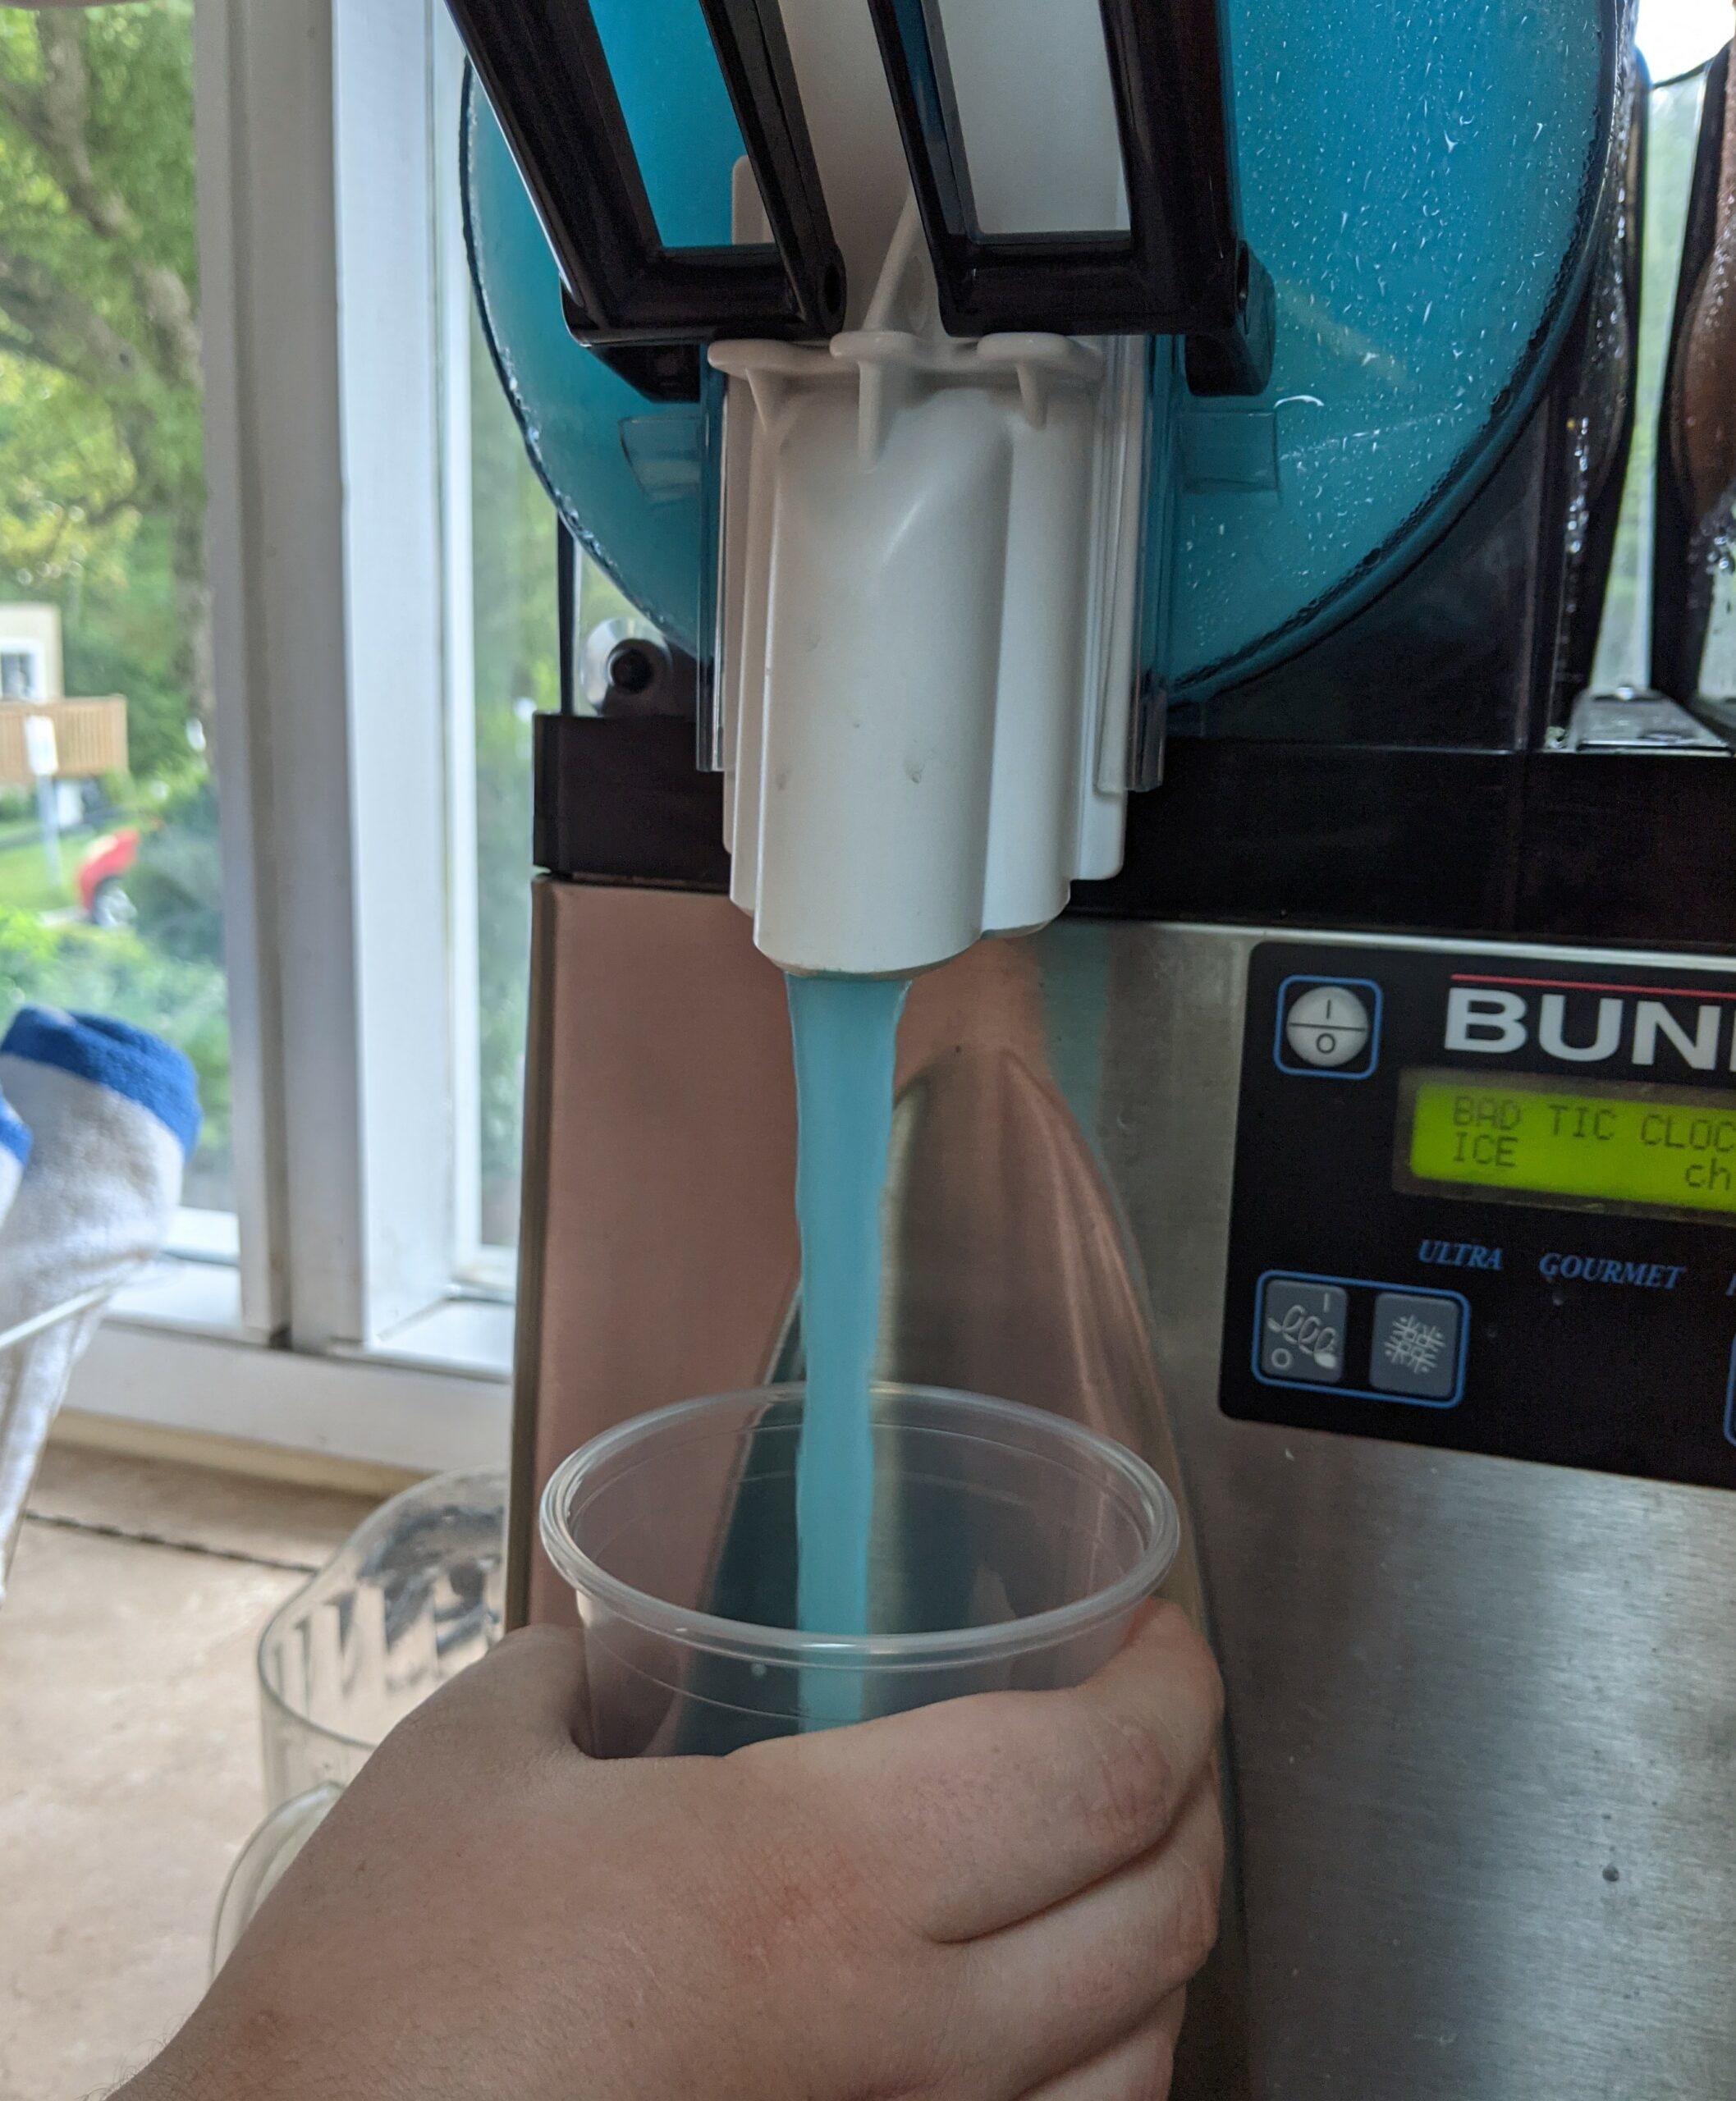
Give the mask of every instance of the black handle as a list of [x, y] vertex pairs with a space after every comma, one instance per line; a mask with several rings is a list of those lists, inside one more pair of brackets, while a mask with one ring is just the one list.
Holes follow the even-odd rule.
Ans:
[[1100, 0], [1115, 100], [1129, 208], [1129, 234], [1028, 236], [985, 236], [977, 215], [938, 0], [869, 0], [937, 276], [942, 317], [949, 333], [966, 336], [1030, 330], [1078, 335], [1152, 334], [1185, 336], [1188, 379], [1196, 394], [1258, 394], [1270, 380], [1275, 323], [1271, 280], [1241, 236], [1222, 0]]
[[725, 336], [829, 338], [844, 325], [845, 269], [832, 233], [777, 0], [699, 0], [776, 244], [775, 249], [750, 246], [670, 249], [662, 240], [589, 0], [447, 0], [451, 12], [532, 194], [565, 279], [568, 322], [579, 340], [602, 350], [653, 398], [697, 398], [698, 359], [679, 348]]

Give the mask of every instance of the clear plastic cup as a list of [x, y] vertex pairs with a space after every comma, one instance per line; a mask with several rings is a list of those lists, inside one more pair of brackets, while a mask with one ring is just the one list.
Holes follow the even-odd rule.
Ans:
[[599, 1757], [723, 1753], [749, 1742], [995, 1690], [1049, 1690], [1081, 1683], [1115, 1652], [1138, 1606], [1166, 1580], [1179, 1542], [1179, 1521], [1170, 1494], [1143, 1460], [1089, 1430], [1042, 1412], [964, 1394], [884, 1385], [874, 1393], [875, 1510], [870, 1560], [870, 1633], [856, 1637], [796, 1632], [795, 1464], [804, 1394], [795, 1386], [697, 1400], [629, 1423], [570, 1458], [550, 1480], [541, 1513], [544, 1549], [575, 1594], [586, 1638], [587, 1749]]

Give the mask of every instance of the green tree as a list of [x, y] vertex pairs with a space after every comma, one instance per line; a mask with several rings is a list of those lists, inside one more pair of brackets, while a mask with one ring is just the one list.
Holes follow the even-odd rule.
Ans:
[[164, 706], [172, 692], [208, 724], [211, 704], [210, 608], [205, 570], [201, 366], [192, 130], [191, 0], [127, 0], [127, 4], [0, 10], [0, 565], [21, 587], [62, 597], [81, 589], [112, 599], [124, 596], [133, 565], [164, 575], [164, 641], [144, 652], [150, 711], [142, 761], [166, 764]]
[[[532, 465], [508, 401], [496, 380], [479, 327], [474, 321], [470, 411], [477, 823], [482, 1240], [507, 1244], [516, 1238], [530, 940], [530, 885], [533, 869], [533, 717], [560, 704], [556, 512]], [[635, 610], [598, 565], [587, 561], [582, 567], [580, 632]]]
[[509, 1242], [515, 1233], [529, 945], [532, 839], [530, 713], [558, 705], [554, 512], [530, 468], [520, 433], [488, 364], [479, 328], [473, 340], [475, 379], [471, 401], [478, 882], [483, 1238]]

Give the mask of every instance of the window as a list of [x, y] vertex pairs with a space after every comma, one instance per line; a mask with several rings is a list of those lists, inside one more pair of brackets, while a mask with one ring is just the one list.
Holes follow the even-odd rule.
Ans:
[[1644, 0], [1638, 18], [1638, 42], [1656, 85], [1650, 98], [1645, 185], [1644, 263], [1638, 351], [1634, 431], [1593, 682], [1600, 691], [1650, 685], [1651, 669], [1651, 620], [1656, 447], [1681, 256], [1704, 102], [1702, 66], [1729, 36], [1729, 13], [1720, 0]]
[[31, 1000], [111, 1011], [169, 1037], [199, 1068], [208, 1118], [185, 1194], [190, 1207], [233, 1211], [228, 1034], [212, 732], [213, 707], [201, 414], [203, 387], [195, 184], [192, 0], [132, 0], [88, 9], [0, 10], [0, 677], [3, 699], [44, 703], [47, 721], [0, 738], [0, 1005]]
[[559, 703], [557, 533], [553, 506], [534, 474], [472, 314], [467, 281], [451, 288], [465, 304], [469, 336], [465, 408], [468, 411], [472, 666], [467, 723], [458, 726], [473, 753], [472, 807], [454, 829], [455, 882], [467, 883], [474, 899], [474, 928], [460, 934], [455, 973], [456, 1058], [468, 1083], [458, 1091], [459, 1200], [460, 1270], [482, 1281], [505, 1282], [505, 1253], [515, 1243], [529, 949], [532, 720]]
[[[442, 8], [434, 23], [436, 204], [447, 433], [443, 524], [447, 540], [452, 941], [456, 1274], [461, 1285], [503, 1293], [511, 1288], [517, 1229], [530, 942], [533, 721], [560, 704], [557, 521], [497, 376], [476, 312], [465, 252], [456, 167], [462, 52]], [[653, 633], [597, 563], [577, 555], [575, 704], [584, 712], [602, 700], [611, 644]]]
[[[208, 1118], [170, 1265], [129, 1292], [81, 1371], [74, 1401], [97, 1412], [398, 1465], [439, 1467], [492, 1460], [503, 1444], [528, 995], [533, 721], [559, 698], [556, 525], [479, 337], [463, 254], [457, 160], [460, 53], [440, 0], [184, 0], [22, 7], [0, 3], [0, 1017], [27, 998], [112, 1011], [170, 1037], [198, 1066]], [[607, 643], [643, 626], [602, 574], [585, 564], [579, 584], [582, 705], [597, 705]]]
[[[173, 979], [169, 1022], [226, 1052], [201, 1069], [227, 1135], [226, 1196], [234, 1214], [184, 1213], [177, 1239], [183, 1254], [126, 1292], [76, 1378], [72, 1405], [132, 1422], [422, 1471], [497, 1463], [505, 1449], [511, 1304], [465, 1294], [456, 1272], [481, 1246], [479, 1202], [460, 1215], [460, 1130], [480, 1133], [480, 1113], [456, 1118], [460, 1041], [480, 1045], [475, 977], [453, 968], [453, 934], [479, 882], [474, 854], [453, 854], [458, 809], [479, 808], [454, 725], [472, 725], [469, 552], [446, 526], [469, 506], [445, 497], [469, 476], [467, 303], [442, 296], [456, 229], [456, 88], [440, 0], [134, 0], [94, 10], [0, 11], [0, 130], [10, 63], [28, 86], [44, 34], [127, 39], [139, 75], [126, 95], [95, 97], [122, 154], [163, 193], [132, 207], [137, 231], [176, 204], [183, 286], [197, 300], [199, 399], [185, 394], [164, 464], [202, 460], [203, 574], [187, 563], [190, 536], [126, 525], [150, 489], [126, 481], [120, 422], [92, 416], [78, 445], [85, 480], [30, 521], [42, 532], [112, 530], [128, 561], [9, 590], [0, 539], [0, 593], [63, 615], [69, 694], [122, 700], [144, 854], [175, 849], [204, 946], [162, 935], [143, 895], [131, 927], [80, 926], [47, 899], [27, 925], [33, 939], [110, 970], [92, 1003], [124, 1008], [114, 959]], [[153, 766], [139, 748], [140, 693], [158, 703], [158, 753], [173, 794], [145, 799]], [[0, 803], [0, 1003], [6, 999], [7, 812]], [[148, 121], [150, 95], [180, 82], [181, 127], [172, 134]], [[16, 423], [0, 383], [0, 469]], [[163, 709], [163, 698], [209, 691], [211, 705]], [[78, 671], [85, 664], [134, 660], [126, 676]], [[176, 648], [195, 677], [172, 680]]]
[[[462, 527], [471, 552], [469, 579], [474, 661], [469, 690], [457, 699], [470, 718], [458, 727], [474, 766], [474, 808], [457, 813], [454, 831], [455, 881], [474, 886], [474, 929], [460, 933], [456, 970], [458, 1061], [474, 1075], [460, 1092], [460, 1275], [497, 1287], [507, 1280], [517, 1228], [530, 941], [533, 721], [560, 704], [557, 570], [561, 556], [554, 507], [535, 473], [474, 320], [468, 282], [456, 288], [469, 316], [468, 357], [469, 517]], [[602, 569], [581, 552], [577, 556], [575, 704], [584, 712], [602, 701], [610, 647], [629, 636], [653, 634]]]
[[44, 652], [38, 646], [25, 642], [0, 645], [0, 699], [30, 702], [47, 698]]

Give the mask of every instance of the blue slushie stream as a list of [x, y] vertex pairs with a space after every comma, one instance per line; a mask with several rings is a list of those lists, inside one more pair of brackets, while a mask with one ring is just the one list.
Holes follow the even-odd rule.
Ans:
[[[900, 980], [791, 977], [788, 979], [799, 1115], [797, 1206], [803, 1256], [802, 1326], [807, 1364], [807, 1397], [797, 1469], [798, 1627], [805, 1632], [849, 1636], [869, 1632], [869, 1555], [875, 1485], [870, 1397], [881, 1311], [882, 1206], [891, 1144], [896, 1033], [909, 985]], [[862, 1688], [851, 1673], [818, 1670], [807, 1673], [802, 1694], [809, 1727], [823, 1728], [860, 1719]]]

